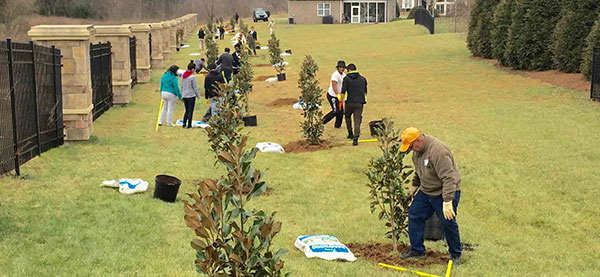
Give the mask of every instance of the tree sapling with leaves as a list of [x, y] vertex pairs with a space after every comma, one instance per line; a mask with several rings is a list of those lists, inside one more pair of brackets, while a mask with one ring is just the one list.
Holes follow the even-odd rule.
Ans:
[[276, 68], [278, 74], [282, 74], [285, 73], [285, 67], [283, 58], [281, 56], [280, 44], [280, 40], [276, 38], [275, 34], [274, 33], [270, 35], [272, 36], [268, 42], [269, 52], [270, 63]]
[[320, 106], [322, 102], [321, 96], [323, 92], [316, 77], [316, 73], [318, 70], [318, 66], [314, 60], [310, 55], [307, 55], [303, 63], [300, 73], [299, 72], [300, 78], [298, 83], [301, 90], [302, 104], [305, 120], [301, 125], [303, 133], [303, 137], [307, 139], [308, 143], [312, 145], [317, 145], [321, 143], [320, 137], [322, 134], [324, 129], [324, 125], [321, 119], [323, 115], [320, 109]]

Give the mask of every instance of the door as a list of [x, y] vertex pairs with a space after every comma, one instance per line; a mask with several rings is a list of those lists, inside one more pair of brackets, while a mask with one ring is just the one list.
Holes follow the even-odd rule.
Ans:
[[360, 23], [360, 7], [358, 6], [352, 6], [352, 12], [351, 23]]

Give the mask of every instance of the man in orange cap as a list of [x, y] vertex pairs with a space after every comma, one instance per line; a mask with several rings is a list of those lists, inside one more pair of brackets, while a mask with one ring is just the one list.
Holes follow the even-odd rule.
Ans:
[[411, 246], [410, 251], [402, 255], [402, 259], [425, 257], [424, 237], [425, 221], [435, 213], [439, 217], [448, 246], [451, 258], [455, 264], [459, 264], [462, 250], [458, 225], [455, 218], [457, 208], [460, 198], [460, 187], [461, 179], [460, 172], [455, 162], [453, 155], [446, 145], [438, 139], [432, 136], [423, 134], [417, 128], [409, 127], [402, 132], [400, 152], [414, 151], [412, 158], [415, 170], [412, 186], [409, 190], [409, 194], [413, 196], [413, 201], [409, 210], [409, 235]]

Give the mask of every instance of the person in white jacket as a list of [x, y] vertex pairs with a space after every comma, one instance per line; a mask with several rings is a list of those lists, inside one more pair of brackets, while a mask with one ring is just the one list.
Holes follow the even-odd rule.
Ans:
[[200, 98], [197, 79], [194, 75], [195, 68], [195, 64], [193, 60], [191, 60], [187, 67], [188, 70], [184, 72], [182, 76], [181, 87], [181, 92], [183, 100], [185, 107], [185, 113], [183, 121], [183, 128], [192, 128], [193, 114], [195, 106], [195, 102], [196, 98]]

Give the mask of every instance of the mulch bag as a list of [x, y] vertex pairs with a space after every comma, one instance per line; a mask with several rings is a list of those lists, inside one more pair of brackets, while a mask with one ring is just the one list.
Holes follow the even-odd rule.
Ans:
[[[210, 125], [202, 121], [192, 121], [192, 128], [205, 128], [210, 127]], [[177, 120], [175, 125], [179, 127], [183, 126], [183, 120]]]
[[307, 258], [311, 258], [316, 257], [328, 260], [339, 260], [354, 261], [357, 259], [350, 250], [335, 237], [330, 235], [306, 235], [304, 236], [299, 236], [294, 243], [295, 247], [304, 253]]
[[285, 152], [284, 148], [280, 145], [275, 143], [267, 142], [260, 142], [256, 144], [256, 148], [257, 148], [262, 152], [283, 153]]
[[142, 193], [148, 190], [148, 182], [141, 179], [129, 179], [123, 178], [125, 179], [103, 181], [101, 185], [103, 187], [114, 188], [118, 188], [120, 193], [129, 195], [137, 193]]

